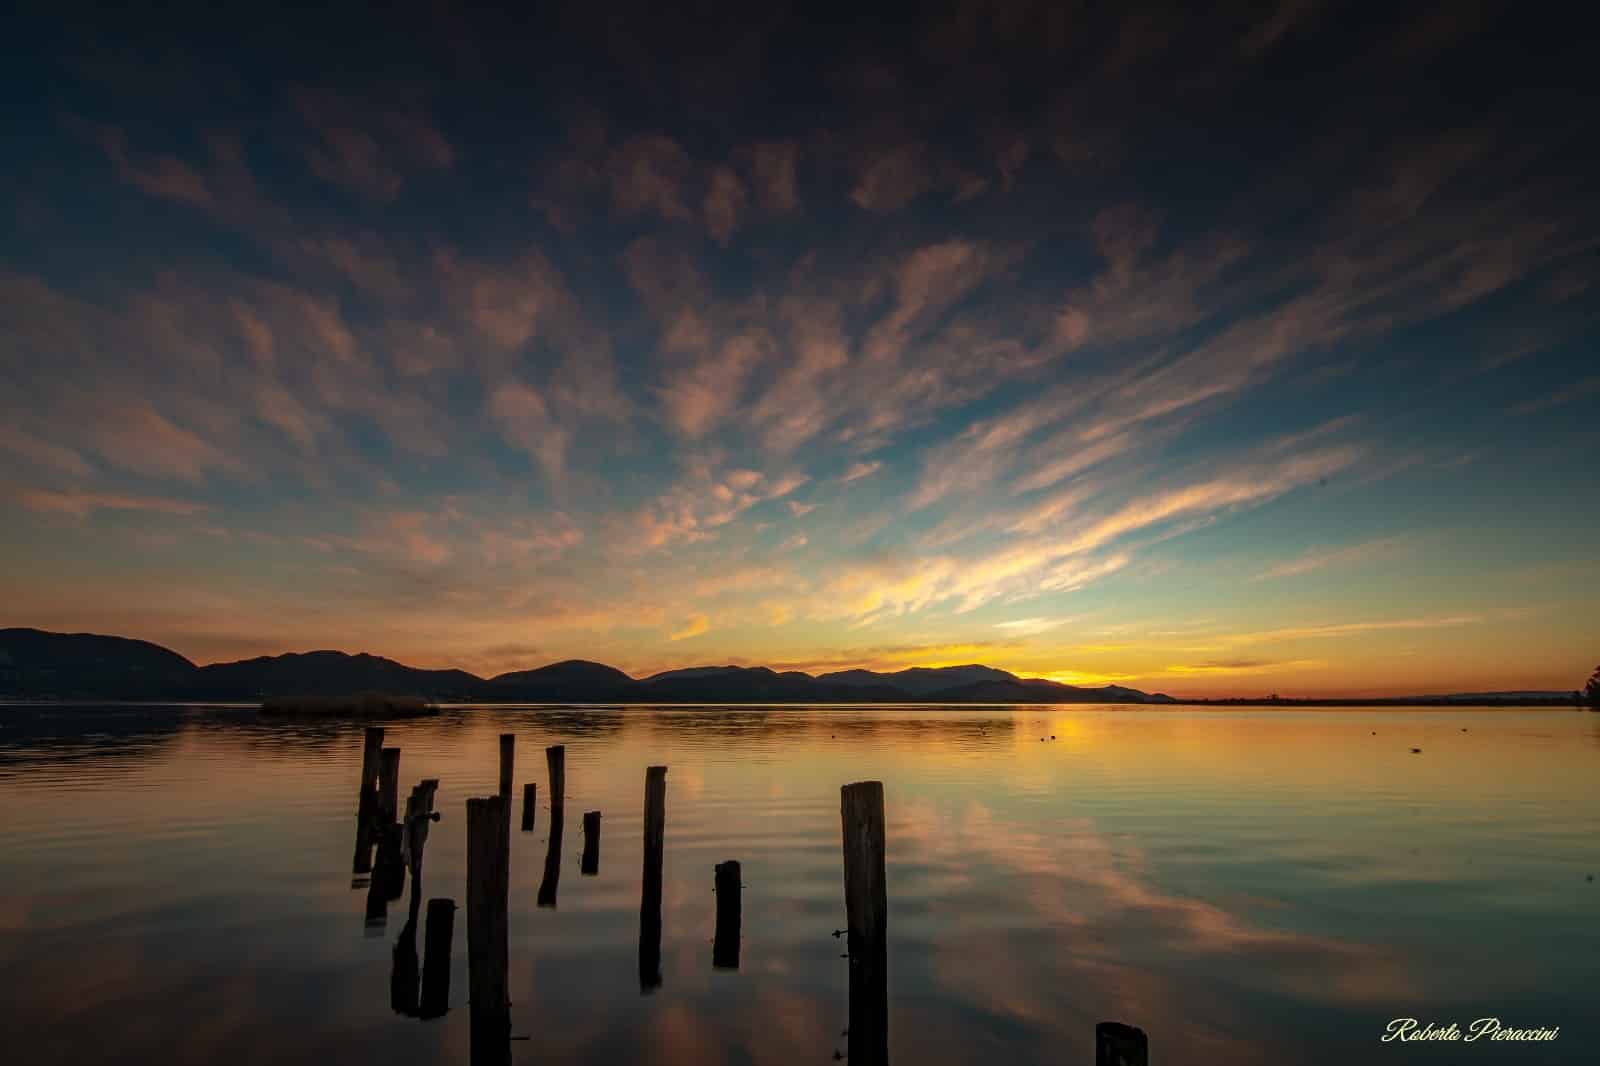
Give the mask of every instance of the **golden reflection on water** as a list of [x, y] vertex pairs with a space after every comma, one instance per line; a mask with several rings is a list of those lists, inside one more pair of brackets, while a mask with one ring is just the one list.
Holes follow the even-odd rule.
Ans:
[[[440, 779], [422, 893], [465, 901], [464, 799], [497, 789], [497, 735], [517, 734], [516, 809], [524, 781], [538, 781], [541, 807], [531, 834], [512, 829], [511, 990], [515, 1061], [796, 1062], [847, 1052], [847, 970], [831, 932], [843, 924], [837, 789], [848, 780], [883, 779], [887, 792], [891, 1051], [899, 1062], [1089, 1062], [1094, 1022], [1115, 1018], [1147, 1029], [1159, 1062], [1343, 1062], [1368, 1053], [1389, 1017], [1429, 1010], [1574, 1026], [1574, 1040], [1520, 1053], [1517, 1061], [1585, 1061], [1577, 1034], [1599, 941], [1591, 919], [1600, 864], [1600, 744], [1593, 716], [1552, 711], [1134, 711], [1122, 709], [640, 709], [618, 710], [452, 710], [434, 721], [391, 724], [384, 743], [402, 748], [401, 797], [420, 778]], [[408, 901], [393, 902], [376, 938], [363, 937], [365, 891], [350, 891], [350, 837], [361, 741], [358, 727], [259, 724], [252, 712], [184, 710], [73, 727], [66, 709], [27, 724], [8, 708], [0, 761], [13, 837], [0, 890], [0, 964], [18, 977], [2, 1018], [33, 1061], [84, 1061], [96, 1047], [129, 1062], [382, 1056], [396, 1062], [467, 1061], [465, 916], [457, 917], [450, 1015], [425, 1023], [389, 1012], [389, 972]], [[660, 990], [640, 997], [636, 969], [644, 766], [669, 764]], [[712, 969], [712, 866], [728, 858], [743, 863], [743, 942], [738, 972]], [[565, 744], [568, 831], [552, 856], [543, 748]], [[582, 811], [604, 812], [597, 876], [578, 877]], [[567, 867], [553, 906], [537, 906], [548, 857]]]

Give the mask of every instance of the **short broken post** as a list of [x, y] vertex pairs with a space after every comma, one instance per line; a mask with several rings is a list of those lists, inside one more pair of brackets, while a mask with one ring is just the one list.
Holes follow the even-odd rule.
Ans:
[[734, 859], [714, 866], [714, 889], [716, 897], [716, 922], [713, 946], [713, 968], [738, 970], [740, 953], [741, 911], [741, 864]]
[[508, 931], [509, 852], [508, 845], [509, 804], [505, 796], [498, 796], [467, 799], [467, 916], [472, 1047], [473, 1062], [504, 1062], [509, 1056]]
[[886, 930], [887, 926], [884, 795], [882, 782], [866, 780], [841, 787], [841, 812], [850, 976], [849, 1058], [854, 1066], [880, 1066], [888, 1061]]
[[662, 876], [664, 845], [666, 778], [667, 766], [647, 767], [644, 808], [642, 885], [640, 916], [639, 972], [641, 991], [649, 992], [661, 985], [660, 961]]
[[554, 745], [546, 748], [550, 803], [553, 810], [564, 807], [564, 767], [565, 749], [563, 745]]
[[580, 876], [597, 876], [598, 869], [601, 816], [601, 811], [591, 811], [584, 814], [582, 823], [584, 836], [582, 853], [580, 861]]
[[453, 923], [456, 904], [452, 899], [437, 898], [429, 900], [426, 913], [425, 951], [422, 965], [421, 992], [417, 1017], [428, 1019], [440, 1017], [447, 1013], [449, 1008], [450, 967], [453, 938]]
[[507, 799], [508, 805], [512, 794], [514, 773], [515, 735], [508, 733], [499, 736], [499, 787], [498, 794]]
[[1095, 1028], [1096, 1053], [1095, 1066], [1148, 1066], [1148, 1044], [1145, 1032], [1136, 1027], [1117, 1022], [1108, 1021], [1098, 1023]]
[[521, 831], [530, 832], [534, 829], [537, 793], [537, 782], [527, 782], [524, 787], [521, 826]]

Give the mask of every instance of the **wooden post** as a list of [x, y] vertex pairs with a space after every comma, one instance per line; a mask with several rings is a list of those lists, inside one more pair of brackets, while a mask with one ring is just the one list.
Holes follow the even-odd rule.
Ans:
[[563, 745], [555, 745], [546, 748], [549, 783], [549, 794], [552, 810], [564, 807], [564, 765], [565, 749]]
[[716, 923], [713, 948], [713, 968], [738, 970], [740, 953], [741, 911], [741, 867], [738, 861], [730, 860], [714, 866], [714, 889], [716, 896]]
[[436, 898], [428, 901], [424, 955], [418, 1016], [422, 1018], [435, 1018], [443, 1016], [449, 1009], [450, 966], [453, 938], [453, 922], [456, 905], [452, 899]]
[[556, 908], [559, 883], [562, 843], [564, 830], [564, 808], [554, 807], [550, 814], [550, 827], [542, 879], [537, 894], [537, 906]]
[[537, 782], [527, 782], [524, 787], [521, 831], [530, 832], [534, 829], [537, 793]]
[[380, 822], [387, 825], [396, 821], [398, 814], [398, 783], [401, 749], [396, 746], [381, 749], [377, 815]]
[[639, 971], [641, 990], [648, 992], [661, 985], [660, 959], [662, 876], [664, 845], [666, 778], [667, 766], [647, 767], [644, 810], [643, 862], [640, 921]]
[[850, 952], [885, 945], [887, 914], [885, 864], [884, 792], [882, 782], [868, 781], [842, 786], [841, 791], [841, 808], [845, 889]]
[[405, 866], [400, 856], [401, 826], [391, 823], [379, 823], [374, 830], [377, 840], [377, 856], [368, 887], [365, 918], [367, 936], [379, 936], [386, 925], [388, 903], [400, 897], [404, 892]]
[[367, 727], [364, 736], [362, 765], [358, 799], [361, 810], [369, 806], [378, 780], [380, 755], [384, 736], [384, 729], [380, 727]]
[[580, 875], [585, 876], [597, 876], [598, 868], [601, 816], [601, 811], [591, 811], [584, 813], [582, 822], [584, 838], [582, 855], [580, 861]]
[[886, 894], [884, 792], [881, 782], [867, 781], [841, 787], [841, 812], [850, 976], [849, 1056], [854, 1066], [879, 1066], [888, 1062], [887, 990], [887, 909]]
[[405, 826], [406, 854], [413, 882], [413, 895], [417, 892], [422, 870], [424, 851], [429, 832], [429, 822], [439, 820], [440, 815], [433, 810], [438, 779], [424, 779], [414, 790], [414, 811], [408, 803], [408, 816]]
[[1095, 1028], [1096, 1051], [1095, 1066], [1148, 1066], [1148, 1046], [1146, 1034], [1139, 1028], [1116, 1022], [1099, 1022]]
[[499, 736], [499, 795], [505, 798], [509, 804], [512, 792], [514, 773], [515, 735], [508, 733]]
[[509, 1053], [508, 926], [509, 855], [507, 846], [509, 816], [506, 796], [467, 799], [467, 915], [469, 966], [469, 996], [474, 1060], [497, 1061], [496, 1048], [502, 1044]]
[[[384, 730], [379, 726], [365, 729], [360, 783], [358, 789], [357, 828], [352, 870], [353, 876], [370, 874], [372, 867], [372, 825], [376, 811], [376, 787], [379, 775], [382, 744]], [[362, 882], [355, 880], [352, 887], [358, 887]]]

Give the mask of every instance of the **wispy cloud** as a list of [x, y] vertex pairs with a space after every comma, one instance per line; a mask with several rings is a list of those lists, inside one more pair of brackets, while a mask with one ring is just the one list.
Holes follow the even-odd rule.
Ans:
[[1400, 535], [1360, 543], [1339, 548], [1313, 548], [1297, 557], [1282, 562], [1253, 577], [1251, 581], [1261, 581], [1301, 575], [1328, 568], [1351, 566], [1395, 557], [1408, 549], [1414, 542], [1412, 535]]
[[676, 641], [693, 638], [704, 634], [710, 630], [710, 622], [706, 615], [697, 613], [689, 616], [680, 628], [673, 631], [669, 636], [669, 640]]

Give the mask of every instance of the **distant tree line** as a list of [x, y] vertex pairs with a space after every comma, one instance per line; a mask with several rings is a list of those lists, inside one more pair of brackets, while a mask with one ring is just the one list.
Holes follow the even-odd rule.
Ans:
[[1600, 711], [1600, 667], [1598, 665], [1587, 682], [1584, 692], [1585, 701], [1591, 710]]

